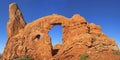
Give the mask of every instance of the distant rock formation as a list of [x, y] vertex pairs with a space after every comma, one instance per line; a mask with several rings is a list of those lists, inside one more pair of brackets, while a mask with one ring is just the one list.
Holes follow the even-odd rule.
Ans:
[[[12, 60], [17, 57], [19, 57], [25, 55], [32, 57], [35, 60], [50, 60], [54, 59], [65, 60], [79, 60], [83, 58], [88, 58], [88, 60], [118, 60], [120, 59], [120, 55], [115, 55], [112, 53], [119, 51], [119, 49], [117, 45], [114, 40], [114, 39], [107, 37], [102, 31], [100, 26], [93, 24], [95, 23], [88, 24], [88, 23], [83, 17], [78, 14], [76, 14], [71, 18], [67, 18], [63, 16], [55, 14], [48, 16], [43, 17], [32, 22], [33, 23], [26, 24], [22, 15], [16, 3], [12, 3], [9, 7], [9, 13], [10, 15], [9, 20], [7, 25], [8, 37], [8, 38], [4, 52], [2, 56], [2, 60]], [[62, 44], [58, 44], [53, 47], [51, 43], [51, 40], [49, 35], [48, 34], [51, 29], [54, 25], [60, 25], [63, 27], [62, 32]], [[83, 54], [86, 53], [86, 55]], [[87, 57], [84, 57], [85, 56]]]

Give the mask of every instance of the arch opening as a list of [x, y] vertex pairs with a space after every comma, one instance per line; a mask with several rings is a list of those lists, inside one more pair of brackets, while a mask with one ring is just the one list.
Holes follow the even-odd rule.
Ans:
[[49, 36], [51, 37], [51, 41], [53, 49], [52, 53], [54, 57], [55, 54], [56, 55], [59, 50], [60, 47], [62, 43], [62, 28], [64, 28], [60, 25], [54, 25], [49, 32]]
[[64, 28], [60, 25], [54, 25], [49, 32], [49, 37], [50, 35], [51, 39], [52, 46], [55, 46], [57, 44], [62, 44], [62, 28]]

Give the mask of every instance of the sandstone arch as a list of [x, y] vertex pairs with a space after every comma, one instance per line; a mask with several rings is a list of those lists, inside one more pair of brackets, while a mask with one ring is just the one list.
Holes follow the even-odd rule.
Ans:
[[[36, 20], [31, 23], [26, 24], [18, 7], [15, 2], [9, 6], [10, 17], [9, 21], [7, 25], [8, 36], [8, 40], [2, 57], [3, 60], [11, 60], [15, 57], [19, 57], [23, 55], [27, 55], [32, 57], [33, 58], [37, 60], [48, 60], [52, 58], [53, 57], [58, 58], [62, 60], [66, 59], [67, 60], [72, 60], [75, 58], [76, 58], [77, 55], [85, 52], [85, 50], [89, 50], [92, 51], [92, 50], [99, 51], [99, 49], [103, 49], [103, 48], [107, 50], [107, 51], [112, 50], [119, 50], [116, 44], [113, 39], [108, 38], [103, 32], [102, 34], [101, 27], [94, 24], [88, 24], [86, 20], [81, 16], [79, 14], [75, 14], [72, 18], [67, 18], [63, 16], [55, 14], [41, 18]], [[63, 32], [62, 30], [63, 35], [62, 40], [63, 42], [61, 46], [63, 48], [59, 48], [59, 52], [54, 56], [52, 56], [52, 52], [53, 50], [50, 38], [51, 37], [47, 34], [54, 25], [59, 25], [63, 26]], [[42, 36], [42, 38], [40, 39], [38, 39], [38, 35]], [[93, 37], [96, 37], [96, 39], [93, 39]], [[98, 39], [98, 35], [100, 35], [100, 36]], [[104, 44], [106, 46], [103, 46], [103, 42]], [[78, 59], [80, 58], [78, 57], [77, 57]], [[60, 46], [59, 44], [58, 46]], [[99, 48], [98, 46], [99, 44]], [[71, 59], [72, 57], [73, 59]], [[100, 43], [97, 43], [98, 42]], [[91, 50], [90, 49], [91, 47]]]
[[[52, 57], [52, 47], [51, 43], [50, 38], [48, 35], [49, 30], [55, 25], [59, 25], [63, 26], [63, 44], [67, 39], [64, 37], [71, 37], [69, 36], [70, 32], [69, 31], [72, 27], [73, 29], [74, 24], [72, 23], [79, 24], [82, 22], [86, 22], [84, 18], [78, 15], [78, 14], [73, 16], [72, 18], [67, 18], [63, 16], [55, 14], [38, 19], [35, 21], [26, 25], [21, 23], [25, 23], [25, 20], [24, 22], [23, 17], [21, 21], [19, 19], [22, 15], [18, 7], [16, 4], [17, 3], [14, 3], [10, 5], [10, 9], [9, 9], [10, 14], [10, 18], [8, 23], [11, 23], [9, 24], [8, 25], [8, 29], [7, 27], [9, 37], [7, 45], [5, 46], [8, 47], [14, 47], [12, 48], [8, 51], [7, 52], [8, 48], [5, 49], [3, 57], [4, 58], [9, 57], [6, 59], [11, 59], [15, 56], [20, 56], [25, 54], [33, 57], [34, 58], [38, 57], [38, 55], [40, 59], [45, 57], [47, 59]], [[41, 35], [42, 36], [41, 40], [38, 40], [36, 36], [38, 35]], [[16, 29], [21, 26], [26, 26], [21, 29]], [[16, 43], [14, 44], [9, 44], [10, 42], [9, 41], [13, 41], [11, 43]], [[15, 14], [16, 11], [19, 11], [19, 12]], [[11, 34], [10, 33], [14, 32], [16, 33]], [[23, 25], [18, 25], [21, 24]], [[14, 42], [19, 42], [17, 43]], [[45, 52], [42, 51], [47, 51]], [[17, 24], [15, 23], [19, 23]], [[47, 46], [47, 50], [46, 48]], [[4, 55], [6, 55], [5, 57]], [[18, 15], [19, 14], [21, 15]], [[25, 47], [22, 47], [23, 46]]]

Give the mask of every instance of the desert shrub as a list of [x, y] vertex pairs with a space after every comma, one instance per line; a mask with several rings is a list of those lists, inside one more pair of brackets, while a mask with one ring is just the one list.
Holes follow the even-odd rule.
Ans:
[[16, 56], [14, 59], [12, 60], [34, 60], [32, 58], [26, 55], [22, 56], [17, 58]]
[[60, 60], [57, 58], [52, 58], [52, 60]]
[[87, 60], [87, 59], [89, 55], [85, 52], [85, 53], [80, 56], [80, 60]]
[[113, 54], [116, 55], [120, 55], [120, 51], [114, 51]]
[[0, 54], [0, 60], [2, 60], [2, 54]]

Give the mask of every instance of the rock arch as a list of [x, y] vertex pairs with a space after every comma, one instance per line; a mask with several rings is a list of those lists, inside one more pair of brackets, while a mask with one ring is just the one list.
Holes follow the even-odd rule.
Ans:
[[[76, 14], [71, 18], [67, 18], [63, 16], [55, 14], [41, 18], [38, 19], [32, 22], [33, 23], [26, 24], [23, 17], [22, 18], [22, 14], [19, 9], [16, 3], [14, 3], [9, 6], [9, 13], [10, 17], [9, 21], [7, 25], [8, 36], [8, 40], [6, 44], [2, 58], [2, 60], [11, 60], [15, 57], [19, 57], [23, 55], [27, 55], [32, 57], [33, 58], [37, 60], [48, 60], [52, 58], [52, 52], [53, 50], [50, 38], [51, 37], [47, 34], [54, 25], [59, 25], [63, 26], [63, 29], [62, 34], [63, 32], [62, 40], [63, 42], [61, 48], [59, 48], [60, 50], [55, 57], [60, 58], [58, 59], [64, 60], [64, 58], [69, 57], [75, 57], [72, 55], [77, 55], [79, 53], [84, 53], [82, 51], [87, 50], [89, 46], [94, 45], [91, 41], [92, 36], [98, 36], [98, 34], [102, 37], [108, 40], [103, 44], [106, 44], [107, 47], [109, 47], [108, 50], [118, 50], [118, 48], [116, 44], [113, 39], [108, 38], [103, 32], [102, 34], [101, 27], [94, 24], [88, 24], [84, 18], [78, 14]], [[103, 46], [101, 47], [95, 47], [98, 48], [94, 50], [98, 51], [96, 50], [99, 49], [104, 48]], [[102, 41], [104, 41], [104, 39], [100, 38], [98, 38]], [[101, 46], [103, 42], [100, 42], [99, 46], [100, 44]], [[39, 37], [42, 36], [42, 37], [40, 40]], [[67, 55], [65, 55], [66, 53], [67, 51]], [[111, 43], [112, 47], [110, 46]], [[75, 52], [76, 51], [78, 51], [80, 52]], [[73, 54], [72, 54], [73, 52], [75, 53]], [[69, 60], [71, 59], [66, 59]], [[110, 44], [108, 44], [109, 42]], [[60, 46], [59, 44], [58, 46]]]
[[[81, 26], [81, 22], [86, 22], [86, 20], [84, 18], [77, 14], [75, 15], [71, 18], [67, 18], [63, 16], [55, 14], [41, 18], [40, 18], [36, 20], [31, 23], [27, 24], [25, 24], [24, 18], [23, 18], [21, 13], [18, 7], [16, 4], [17, 3], [12, 3], [14, 4], [11, 4], [9, 8], [10, 8], [9, 10], [10, 14], [10, 18], [7, 27], [8, 25], [7, 29], [9, 38], [8, 37], [8, 43], [7, 42], [6, 47], [4, 51], [3, 58], [4, 59], [11, 59], [15, 56], [20, 56], [25, 54], [33, 57], [34, 58], [42, 59], [44, 58], [48, 59], [52, 57], [52, 50], [53, 50], [51, 42], [50, 37], [48, 34], [48, 33], [53, 26], [56, 25], [61, 25], [63, 28], [63, 36], [62, 41], [63, 39], [63, 45], [65, 41], [70, 40], [65, 37], [69, 37], [68, 38], [70, 37], [70, 32], [72, 35], [71, 31], [74, 30], [75, 26], [73, 25], [78, 25], [80, 24]], [[42, 36], [42, 37], [39, 41], [40, 36]], [[17, 11], [18, 11], [20, 12], [14, 13]], [[8, 49], [10, 48], [7, 47], [11, 47], [13, 48]], [[85, 33], [87, 31], [86, 29]], [[11, 42], [9, 42], [9, 41], [13, 41]], [[83, 33], [85, 32], [80, 32]], [[15, 44], [10, 44], [13, 43]], [[9, 51], [7, 50], [9, 49]], [[22, 20], [19, 20], [20, 19]]]

